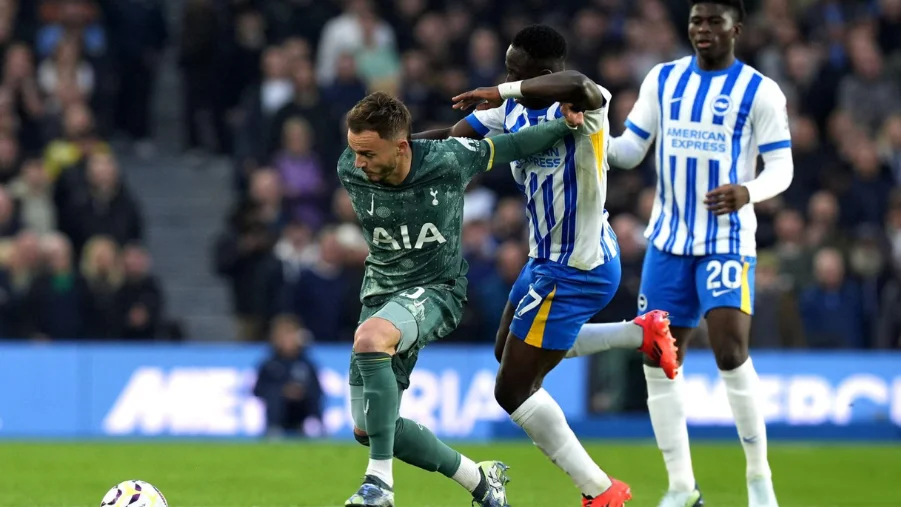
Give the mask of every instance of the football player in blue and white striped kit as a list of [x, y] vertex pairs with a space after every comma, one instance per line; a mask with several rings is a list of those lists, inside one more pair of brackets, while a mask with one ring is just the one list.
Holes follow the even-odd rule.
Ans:
[[[788, 188], [794, 175], [785, 96], [776, 83], [734, 57], [734, 43], [741, 32], [744, 9], [741, 0], [692, 0], [688, 32], [696, 55], [656, 66], [643, 82], [637, 102], [628, 117], [625, 134], [611, 141], [609, 160], [613, 167], [632, 168], [642, 161], [656, 139], [657, 197], [646, 235], [650, 243], [644, 264], [638, 307], [640, 315], [652, 308], [668, 311], [682, 364], [687, 337], [705, 316], [711, 343], [746, 456], [750, 507], [773, 507], [777, 505], [767, 458], [766, 430], [762, 411], [758, 405], [759, 379], [748, 353], [750, 324], [754, 300], [755, 239], [756, 221], [753, 204], [775, 197]], [[683, 396], [683, 375], [669, 380], [656, 364], [645, 363], [650, 415], [659, 447], [663, 453], [669, 476], [669, 490], [659, 507], [690, 507], [704, 505], [692, 472]], [[757, 154], [763, 155], [764, 169], [757, 175]], [[591, 343], [581, 344], [590, 351]]]
[[579, 72], [565, 70], [566, 42], [561, 33], [546, 25], [532, 25], [517, 33], [506, 53], [507, 81], [499, 86], [480, 88], [454, 97], [455, 109], [465, 109], [486, 103], [492, 107], [477, 110], [450, 128], [416, 134], [413, 138], [487, 137], [531, 128], [560, 116], [562, 103], [571, 103], [576, 110], [583, 111], [584, 124], [550, 149], [511, 164], [514, 179], [524, 196], [530, 220], [530, 259], [513, 286], [498, 331], [495, 351], [500, 364], [495, 391], [496, 400], [547, 456], [571, 477], [582, 493], [582, 507], [622, 507], [631, 497], [629, 486], [608, 476], [591, 458], [575, 436], [558, 404], [541, 386], [544, 377], [564, 358], [585, 354], [573, 344], [590, 335], [593, 352], [609, 348], [638, 349], [674, 376], [678, 364], [665, 312], [649, 312], [629, 323], [585, 324], [610, 302], [620, 283], [619, 249], [605, 210], [608, 165], [606, 155], [609, 142], [608, 91]]

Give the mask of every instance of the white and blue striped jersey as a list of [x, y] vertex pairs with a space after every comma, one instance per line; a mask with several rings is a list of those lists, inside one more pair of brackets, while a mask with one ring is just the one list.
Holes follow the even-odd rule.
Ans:
[[[543, 152], [511, 164], [514, 180], [525, 196], [530, 225], [530, 258], [545, 259], [582, 270], [589, 270], [615, 259], [618, 249], [615, 236], [608, 222], [605, 206], [607, 187], [606, 173], [609, 168], [606, 157], [609, 140], [609, 124], [607, 108], [611, 93], [599, 86], [606, 103], [600, 109], [584, 112], [584, 123], [573, 133], [566, 136], [553, 147]], [[545, 110], [530, 110], [509, 98], [500, 107], [472, 113], [466, 119], [477, 132], [485, 137], [513, 132], [561, 117], [560, 103], [555, 103]]]
[[791, 144], [785, 96], [775, 82], [739, 60], [722, 71], [703, 71], [697, 65], [694, 56], [658, 65], [648, 74], [641, 87], [639, 97], [626, 122], [627, 130], [637, 136], [646, 148], [656, 137], [657, 197], [646, 233], [650, 242], [661, 251], [677, 255], [735, 254], [755, 257], [757, 220], [752, 205], [746, 205], [736, 212], [718, 217], [706, 209], [704, 202], [705, 194], [720, 185], [745, 183], [756, 178], [757, 154], [791, 149]]

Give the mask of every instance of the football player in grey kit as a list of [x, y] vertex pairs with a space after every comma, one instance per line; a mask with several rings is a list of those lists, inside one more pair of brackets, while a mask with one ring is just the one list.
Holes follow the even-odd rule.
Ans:
[[357, 441], [369, 447], [370, 460], [361, 488], [345, 502], [347, 507], [394, 507], [392, 457], [422, 469], [442, 473], [470, 491], [475, 505], [486, 507], [506, 507], [506, 465], [496, 461], [476, 463], [441, 442], [427, 428], [399, 416], [400, 401], [422, 347], [449, 334], [460, 323], [466, 296], [468, 266], [461, 253], [462, 212], [465, 188], [476, 174], [490, 170], [494, 164], [505, 164], [548, 149], [582, 123], [584, 116], [565, 105], [563, 117], [517, 133], [480, 140], [453, 138], [441, 141], [411, 140], [411, 115], [403, 103], [388, 94], [376, 92], [361, 100], [347, 115], [348, 147], [337, 162], [340, 182], [347, 189], [370, 249], [360, 296], [363, 308], [354, 339], [350, 368], [351, 404]]

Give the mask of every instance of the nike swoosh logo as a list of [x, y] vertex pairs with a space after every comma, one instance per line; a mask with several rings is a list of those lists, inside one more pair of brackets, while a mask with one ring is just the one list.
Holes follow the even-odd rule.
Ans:
[[369, 210], [367, 210], [367, 212], [370, 216], [373, 215], [374, 211], [374, 195], [373, 193], [372, 198], [371, 205]]
[[419, 307], [423, 306], [423, 304], [429, 299], [427, 298], [421, 301], [416, 301], [414, 302], [414, 306], [418, 308]]
[[743, 437], [741, 438], [742, 442], [750, 444], [754, 444], [758, 441], [758, 437], [757, 436], [753, 436], [751, 437]]
[[669, 103], [673, 103], [678, 102], [682, 100], [682, 97], [677, 97], [675, 98], [671, 98], [669, 101]]
[[713, 297], [719, 297], [723, 295], [734, 291], [736, 289], [726, 289], [728, 290], [724, 290], [714, 291], [712, 293]]

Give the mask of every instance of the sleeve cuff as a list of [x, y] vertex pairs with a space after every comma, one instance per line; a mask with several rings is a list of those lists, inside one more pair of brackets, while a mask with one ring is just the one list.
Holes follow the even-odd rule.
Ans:
[[490, 151], [489, 158], [485, 172], [490, 171], [493, 167], [495, 155], [495, 146], [493, 141], [489, 137], [482, 140], [487, 143]]
[[480, 135], [485, 136], [489, 133], [490, 129], [487, 128], [477, 117], [474, 113], [472, 113], [465, 117], [465, 119], [470, 126]]
[[770, 152], [781, 149], [791, 149], [791, 140], [784, 140], [775, 142], [763, 144], [758, 147], [760, 153], [762, 154]]
[[637, 135], [642, 139], [645, 140], [649, 139], [651, 134], [647, 131], [642, 129], [628, 119], [625, 122], [626, 128], [631, 131]]

